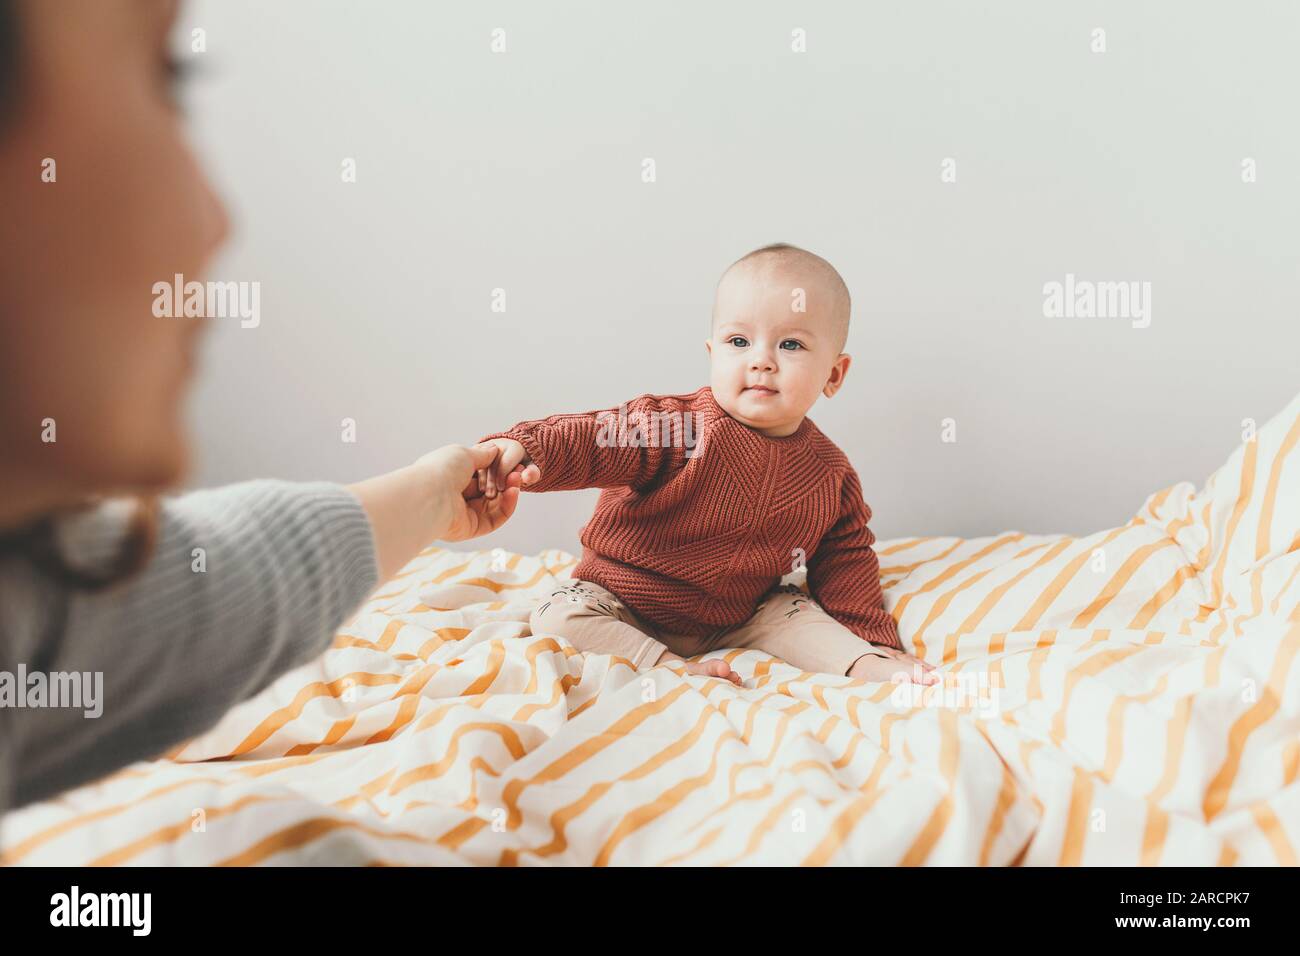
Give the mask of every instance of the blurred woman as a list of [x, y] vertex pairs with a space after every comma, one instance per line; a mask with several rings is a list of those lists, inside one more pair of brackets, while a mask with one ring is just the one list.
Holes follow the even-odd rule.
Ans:
[[[182, 409], [206, 320], [155, 316], [153, 285], [175, 277], [198, 278], [227, 235], [228, 219], [186, 145], [176, 110], [177, 67], [167, 45], [176, 7], [166, 0], [0, 0], [0, 365], [0, 812], [80, 784], [195, 735], [284, 671], [325, 651], [336, 629], [372, 591], [435, 539], [459, 541], [489, 532], [509, 518], [518, 500], [519, 475], [511, 475], [507, 494], [489, 501], [479, 494], [473, 474], [493, 461], [495, 448], [447, 446], [393, 472], [351, 486], [260, 480], [173, 497], [161, 497], [184, 478], [190, 457]], [[84, 699], [75, 707], [57, 699], [75, 688]]]

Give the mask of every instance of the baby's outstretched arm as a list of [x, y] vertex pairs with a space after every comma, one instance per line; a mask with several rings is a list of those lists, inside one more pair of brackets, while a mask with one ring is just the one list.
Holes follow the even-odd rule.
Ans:
[[[505, 430], [481, 436], [479, 443], [505, 441], [493, 477], [484, 476], [484, 491], [487, 495], [489, 479], [501, 490], [506, 476], [518, 472], [523, 478], [521, 489], [534, 492], [620, 487], [638, 488], [664, 479], [687, 464], [692, 453], [685, 440], [662, 442], [662, 432], [653, 425], [664, 417], [680, 422], [690, 408], [683, 396], [658, 396], [646, 394], [616, 408], [577, 413], [552, 415], [546, 418], [521, 422]], [[629, 431], [627, 423], [651, 422], [648, 432], [638, 424]]]

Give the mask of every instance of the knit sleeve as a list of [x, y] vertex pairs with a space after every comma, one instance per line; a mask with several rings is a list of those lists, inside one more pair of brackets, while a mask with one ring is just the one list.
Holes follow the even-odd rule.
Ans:
[[542, 419], [521, 422], [504, 431], [491, 433], [480, 439], [507, 438], [520, 442], [541, 473], [540, 480], [525, 487], [526, 491], [539, 492], [628, 486], [639, 490], [660, 483], [687, 463], [700, 436], [697, 413], [683, 396], [643, 395], [616, 408], [570, 414], [558, 414]]
[[863, 499], [859, 479], [851, 467], [843, 481], [839, 519], [820, 542], [807, 563], [809, 591], [827, 613], [868, 642], [902, 649], [896, 623], [884, 606], [883, 594], [879, 582], [879, 561], [872, 547], [876, 538], [867, 525], [872, 513]]
[[0, 722], [12, 748], [10, 795], [15, 805], [45, 798], [137, 760], [150, 758], [213, 725], [232, 706], [258, 692], [285, 671], [325, 651], [337, 629], [378, 583], [373, 531], [359, 499], [340, 485], [259, 480], [178, 496], [161, 502], [157, 540], [149, 562], [136, 576], [96, 593], [47, 584], [50, 599], [19, 620], [1, 619], [0, 665], [11, 672], [20, 664], [29, 673], [81, 676], [86, 696], [76, 708], [0, 709]]

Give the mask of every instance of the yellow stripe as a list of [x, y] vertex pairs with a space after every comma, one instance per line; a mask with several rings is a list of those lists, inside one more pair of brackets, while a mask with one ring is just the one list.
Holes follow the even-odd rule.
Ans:
[[[1279, 590], [1271, 605], [1271, 611], [1277, 614], [1282, 596], [1288, 592], [1300, 573], [1300, 561], [1296, 561], [1295, 566], [1287, 580]], [[1295, 550], [1294, 543], [1292, 549]]]
[[1190, 697], [1178, 698], [1174, 714], [1166, 723], [1166, 741], [1164, 769], [1161, 778], [1146, 799], [1151, 803], [1158, 804], [1167, 796], [1176, 782], [1180, 764], [1193, 701]]
[[1074, 776], [1069, 809], [1067, 813], [1067, 824], [1058, 865], [1065, 866], [1079, 866], [1082, 862], [1084, 847], [1089, 829], [1089, 819], [1091, 814], [1094, 785], [1091, 776], [1081, 768], [1077, 766], [1073, 768]]
[[[1091, 556], [1093, 548], [1082, 551], [1063, 568], [1016, 625], [1011, 629], [1016, 631], [1031, 630], [1054, 600], [1061, 593], [1078, 571]], [[1097, 547], [1103, 547], [1126, 530], [1127, 526], [1112, 530]]]
[[891, 545], [877, 551], [878, 558], [914, 547], [922, 543], [936, 539], [933, 537], [919, 537], [912, 539], [908, 539], [896, 544]]
[[906, 608], [914, 597], [932, 592], [975, 562], [995, 552], [1007, 544], [1023, 539], [1026, 535], [1018, 532], [1001, 537], [974, 554], [952, 565], [917, 590], [906, 594], [901, 598], [892, 613], [896, 620], [901, 620]]
[[702, 851], [713, 844], [726, 827], [720, 826], [713, 830], [709, 831], [692, 847], [661, 862], [658, 866], [670, 866], [680, 862], [694, 858]]
[[1170, 815], [1154, 802], [1148, 801], [1146, 806], [1147, 810], [1147, 822], [1144, 830], [1139, 859], [1139, 866], [1159, 866], [1168, 835]]
[[1004, 761], [1002, 771], [1002, 782], [994, 808], [981, 847], [977, 865], [984, 867], [989, 865], [992, 848], [1004, 825], [1007, 814], [1014, 805], [1016, 797], [1016, 786], [1014, 777]]
[[1139, 611], [1128, 625], [1128, 628], [1136, 630], [1144, 628], [1167, 602], [1172, 599], [1186, 580], [1195, 578], [1195, 569], [1190, 565], [1182, 565], [1176, 571], [1169, 581], [1158, 590]]
[[1123, 661], [1144, 650], [1143, 645], [1129, 645], [1098, 652], [1094, 654], [1078, 666], [1071, 668], [1066, 675], [1060, 706], [1056, 710], [1050, 727], [1049, 734], [1055, 743], [1063, 749], [1066, 745], [1066, 717], [1075, 687], [1080, 680], [1093, 677], [1112, 665]]
[[[828, 832], [810, 854], [800, 864], [804, 866], [822, 866], [827, 864], [844, 845], [848, 836], [860, 821], [873, 807], [884, 791], [873, 791], [854, 799], [832, 822]], [[787, 802], [800, 794], [796, 793], [787, 798]], [[784, 809], [784, 804], [774, 809], [778, 811]]]
[[1294, 449], [1300, 437], [1300, 417], [1297, 417], [1275, 456], [1266, 489], [1257, 531], [1255, 560], [1259, 561], [1268, 553], [1270, 546], [1270, 530], [1277, 493], [1283, 468], [1287, 458]]
[[770, 832], [785, 813], [790, 804], [801, 797], [807, 795], [801, 789], [792, 792], [771, 808], [762, 821], [755, 827], [741, 852], [729, 860], [724, 861], [715, 865], [722, 866], [732, 865], [754, 854], [760, 845], [764, 837]]
[[193, 777], [164, 785], [140, 797], [136, 797], [124, 802], [103, 807], [57, 823], [28, 837], [5, 850], [2, 861], [6, 865], [14, 865], [43, 845], [76, 829], [91, 823], [102, 821], [134, 808], [147, 801], [185, 788], [201, 784], [219, 784], [224, 782], [221, 777], [210, 776], [206, 777]]
[[377, 828], [354, 820], [323, 817], [316, 817], [304, 820], [261, 840], [246, 850], [219, 862], [216, 866], [231, 867], [245, 867], [258, 864], [279, 853], [298, 848], [339, 830], [352, 830], [383, 839], [398, 839], [423, 844], [430, 842], [419, 834]]
[[1105, 781], [1114, 780], [1123, 755], [1123, 730], [1125, 713], [1129, 702], [1147, 703], [1161, 696], [1167, 691], [1169, 675], [1166, 673], [1161, 675], [1152, 689], [1144, 694], [1131, 696], [1117, 695], [1113, 701], [1107, 719], [1107, 731], [1106, 754], [1100, 774]]
[[1228, 522], [1212, 578], [1213, 588], [1211, 596], [1212, 603], [1217, 606], [1223, 597], [1222, 579], [1234, 535], [1242, 516], [1249, 506], [1253, 492], [1258, 444], [1257, 442], [1246, 442], [1237, 500]]
[[[180, 839], [192, 833], [192, 817], [160, 829], [92, 860], [88, 866], [118, 866], [145, 851]], [[227, 806], [204, 808], [205, 823], [231, 815], [247, 807], [287, 799], [264, 794], [254, 794], [242, 798]]]
[[1098, 595], [1075, 619], [1071, 624], [1071, 628], [1083, 628], [1089, 626], [1096, 617], [1114, 598], [1123, 588], [1147, 559], [1163, 548], [1176, 545], [1174, 539], [1164, 539], [1163, 541], [1152, 543], [1136, 550], [1128, 557]]
[[1261, 802], [1254, 805], [1251, 809], [1252, 816], [1272, 848], [1280, 865], [1291, 867], [1297, 866], [1298, 860], [1294, 849], [1287, 838], [1285, 829], [1276, 815], [1266, 804]]
[[940, 710], [938, 723], [940, 738], [939, 770], [949, 786], [927, 820], [920, 833], [903, 857], [899, 865], [906, 866], [921, 866], [932, 852], [944, 833], [953, 815], [953, 794], [960, 749], [957, 715], [950, 710]]
[[254, 750], [287, 724], [299, 717], [307, 704], [318, 697], [331, 697], [337, 699], [352, 686], [379, 686], [401, 682], [399, 675], [353, 672], [329, 682], [314, 682], [301, 689], [290, 704], [274, 711], [228, 753], [227, 757], [243, 755]]
[[905, 576], [915, 570], [928, 564], [934, 564], [941, 561], [962, 545], [966, 543], [965, 539], [958, 538], [944, 551], [936, 555], [919, 560], [910, 564], [900, 565], [881, 566], [878, 571], [881, 576], [897, 574]]
[[684, 695], [694, 691], [688, 684], [682, 684], [655, 701], [644, 704], [621, 716], [603, 732], [562, 755], [531, 777], [511, 780], [501, 794], [508, 813], [507, 825], [509, 829], [516, 829], [523, 820], [517, 804], [524, 791], [530, 787], [558, 780], [612, 745], [619, 739], [635, 731], [642, 723], [663, 712]]
[[459, 755], [459, 746], [462, 736], [477, 731], [483, 731], [497, 736], [514, 760], [521, 760], [528, 752], [514, 729], [501, 723], [483, 721], [459, 725], [452, 734], [442, 758], [435, 762], [406, 771], [396, 778], [388, 788], [388, 793], [395, 796], [412, 785], [437, 778], [455, 765]]
[[[928, 615], [921, 625], [913, 634], [914, 653], [918, 657], [925, 658], [924, 633], [931, 623], [944, 613], [958, 594], [975, 584], [995, 569], [989, 568], [972, 575], [959, 585], [947, 591], [934, 602]], [[1016, 561], [1035, 551], [1047, 546], [1049, 542], [1044, 542], [1025, 549], [1014, 556], [1011, 561]], [[947, 655], [950, 641], [955, 653], [955, 634], [950, 634], [945, 642], [944, 661], [949, 661]]]
[[1300, 645], [1300, 626], [1295, 626], [1283, 638], [1264, 690], [1259, 700], [1234, 722], [1228, 734], [1228, 753], [1220, 769], [1207, 788], [1203, 802], [1204, 819], [1211, 820], [1224, 810], [1234, 781], [1240, 766], [1250, 734], [1276, 714], [1285, 689], [1286, 679]]
[[955, 659], [958, 638], [962, 635], [973, 632], [988, 614], [1013, 587], [1034, 571], [1052, 561], [1064, 551], [1074, 539], [1067, 538], [1058, 542], [1036, 562], [996, 588], [992, 589], [972, 614], [968, 616], [946, 640], [942, 659], [943, 663], [949, 663]]
[[1154, 520], [1157, 518], [1157, 512], [1177, 485], [1171, 485], [1162, 490], [1151, 499], [1147, 510]]
[[1251, 807], [1251, 815], [1264, 834], [1278, 859], [1279, 864], [1286, 866], [1295, 866], [1297, 862], [1295, 849], [1287, 838], [1287, 832], [1278, 816], [1264, 803], [1258, 803]]

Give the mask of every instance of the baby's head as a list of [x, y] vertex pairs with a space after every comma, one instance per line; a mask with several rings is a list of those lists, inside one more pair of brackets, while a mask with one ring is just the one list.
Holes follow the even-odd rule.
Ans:
[[720, 406], [735, 419], [773, 438], [788, 435], [796, 431], [819, 395], [832, 396], [842, 384], [852, 359], [843, 350], [847, 337], [851, 302], [846, 284], [831, 264], [815, 254], [784, 243], [757, 249], [733, 263], [722, 275], [716, 291], [708, 349], [711, 363], [711, 389]]

